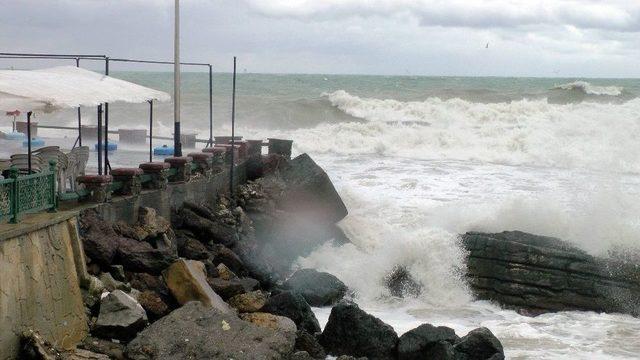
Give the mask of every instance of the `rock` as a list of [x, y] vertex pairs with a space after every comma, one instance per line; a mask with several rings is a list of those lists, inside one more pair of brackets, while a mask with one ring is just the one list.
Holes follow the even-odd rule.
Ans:
[[359, 308], [356, 304], [343, 302], [333, 307], [326, 326], [319, 340], [329, 354], [337, 355], [342, 354], [356, 356], [365, 356], [371, 359], [396, 359], [398, 341], [398, 337], [393, 328], [374, 316], [368, 314]]
[[406, 296], [417, 297], [421, 294], [423, 288], [422, 284], [415, 280], [411, 274], [405, 266], [396, 265], [393, 269], [385, 278], [385, 284], [392, 296], [403, 298]]
[[497, 302], [507, 307], [535, 314], [546, 312], [578, 310], [627, 313], [636, 316], [640, 316], [640, 271], [635, 262], [624, 259], [594, 257], [579, 249], [559, 239], [534, 235], [516, 231], [493, 234], [471, 232], [462, 236], [463, 244], [468, 252], [467, 265], [467, 275], [469, 282], [477, 297]]
[[263, 308], [267, 300], [267, 296], [260, 290], [250, 292], [233, 296], [228, 301], [229, 305], [237, 310], [242, 313], [258, 312]]
[[211, 288], [223, 299], [229, 299], [237, 295], [247, 292], [245, 288], [239, 279], [226, 280], [219, 278], [208, 278], [207, 281]]
[[202, 217], [187, 208], [182, 208], [178, 213], [182, 221], [182, 227], [191, 231], [201, 240], [205, 239], [209, 241], [227, 246], [234, 244], [238, 239], [238, 235], [235, 227], [222, 221], [214, 221]]
[[483, 360], [487, 359], [496, 360], [501, 360], [505, 358], [502, 345], [498, 339], [494, 336], [490, 330], [484, 327], [483, 327], [472, 330], [465, 336], [454, 346], [455, 356], [455, 360]]
[[297, 330], [295, 323], [291, 319], [281, 316], [275, 315], [268, 313], [255, 312], [253, 313], [242, 313], [238, 316], [243, 320], [254, 324], [259, 326], [268, 328], [274, 330], [295, 334]]
[[138, 301], [145, 310], [151, 320], [154, 320], [162, 317], [169, 313], [169, 309], [168, 305], [164, 302], [161, 296], [153, 291], [149, 290], [145, 290], [140, 293], [137, 297]]
[[131, 225], [123, 222], [119, 222], [113, 225], [115, 231], [122, 236], [140, 241], [144, 241], [158, 236], [169, 231], [170, 231], [170, 223], [161, 216], [157, 215], [157, 211], [155, 209], [147, 207], [139, 207], [139, 213], [138, 220], [136, 224]]
[[178, 249], [178, 254], [182, 257], [189, 259], [196, 260], [204, 260], [209, 258], [210, 256], [208, 249], [201, 242], [197, 240], [192, 238], [186, 237], [180, 245]]
[[229, 280], [238, 279], [237, 275], [232, 272], [227, 266], [223, 264], [219, 264], [216, 268], [219, 279], [220, 278], [224, 280]]
[[191, 302], [176, 310], [151, 325], [137, 336], [133, 341], [128, 344], [126, 355], [133, 360], [143, 360], [154, 359], [158, 360], [189, 359], [199, 360], [220, 359], [248, 360], [253, 359], [286, 359], [292, 354], [295, 340], [292, 332], [278, 331], [263, 327], [241, 320], [232, 314], [226, 314], [205, 306], [198, 302]]
[[104, 273], [101, 274], [99, 278], [100, 280], [103, 284], [106, 290], [111, 291], [113, 291], [117, 289], [120, 290], [127, 292], [131, 291], [131, 286], [127, 284], [121, 282], [114, 279], [110, 273]]
[[97, 308], [96, 308], [100, 301], [102, 293], [105, 291], [105, 285], [97, 277], [93, 276], [89, 276], [86, 281], [86, 289], [82, 289], [83, 301], [86, 307], [92, 310], [92, 312], [97, 311]]
[[175, 298], [181, 305], [191, 301], [199, 301], [208, 306], [216, 309], [223, 313], [231, 313], [232, 311], [222, 299], [209, 285], [206, 278], [204, 266], [201, 262], [190, 260], [179, 259], [170, 266], [163, 274], [165, 280], [168, 287]]
[[107, 267], [111, 265], [119, 246], [120, 240], [123, 238], [115, 232], [110, 224], [100, 219], [97, 213], [93, 211], [85, 211], [81, 213], [79, 220], [80, 233], [82, 238], [84, 252], [91, 260], [103, 266]]
[[424, 324], [403, 334], [399, 339], [398, 350], [398, 359], [403, 360], [438, 359], [454, 359], [454, 353], [453, 346], [459, 339], [454, 330], [445, 326], [436, 327], [429, 324]]
[[155, 249], [148, 243], [126, 238], [121, 238], [117, 252], [116, 261], [122, 264], [128, 271], [143, 272], [158, 274], [174, 262], [176, 258], [175, 254], [171, 251]]
[[238, 279], [239, 283], [243, 286], [246, 292], [250, 292], [252, 291], [259, 290], [261, 285], [259, 281], [255, 279], [247, 277], [246, 277]]
[[319, 323], [309, 305], [301, 295], [293, 292], [285, 291], [268, 299], [262, 311], [286, 317], [292, 319], [299, 329], [303, 329], [312, 334], [314, 334], [321, 331]]
[[115, 290], [102, 298], [100, 306], [100, 312], [96, 323], [92, 333], [104, 338], [126, 340], [135, 337], [136, 333], [146, 326], [148, 322], [147, 316], [141, 305], [133, 298], [120, 290]]
[[216, 216], [213, 210], [208, 207], [204, 205], [200, 205], [192, 202], [186, 201], [183, 204], [184, 208], [188, 209], [192, 211], [198, 215], [204, 218], [212, 221], [215, 220]]
[[110, 359], [123, 360], [125, 359], [124, 354], [124, 345], [110, 341], [89, 336], [87, 336], [77, 347], [88, 350], [93, 352], [107, 355]]
[[331, 274], [324, 272], [319, 272], [314, 269], [303, 269], [295, 272], [283, 285], [284, 287], [301, 294], [310, 306], [329, 306], [336, 303], [342, 299], [346, 293], [347, 289], [346, 285], [336, 277]]
[[310, 360], [314, 359], [310, 354], [305, 351], [296, 351], [295, 353], [290, 356], [289, 360]]
[[357, 358], [352, 356], [346, 355], [341, 355], [336, 358], [336, 360], [368, 360], [367, 357], [359, 357]]
[[109, 272], [115, 280], [122, 282], [126, 282], [126, 278], [124, 270], [124, 267], [121, 265], [111, 265], [109, 268]]
[[301, 329], [297, 331], [296, 335], [295, 350], [300, 351], [304, 351], [309, 354], [310, 358], [321, 359], [326, 359], [326, 354], [322, 346], [315, 337], [302, 329]]
[[32, 330], [22, 332], [20, 342], [21, 343], [20, 356], [21, 359], [38, 360], [55, 360], [61, 356], [61, 355], [52, 345], [47, 342], [37, 333]]
[[223, 245], [215, 244], [210, 247], [211, 259], [214, 265], [224, 264], [235, 273], [241, 275], [246, 275], [246, 270], [245, 266], [243, 262], [238, 256], [238, 255], [228, 248]]

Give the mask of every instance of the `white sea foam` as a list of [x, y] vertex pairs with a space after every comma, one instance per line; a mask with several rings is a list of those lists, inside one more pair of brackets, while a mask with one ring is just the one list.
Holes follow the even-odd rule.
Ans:
[[617, 96], [621, 95], [624, 89], [623, 87], [615, 86], [597, 86], [585, 81], [575, 81], [572, 82], [555, 86], [553, 89], [562, 90], [577, 90], [582, 92], [588, 95], [596, 95]]

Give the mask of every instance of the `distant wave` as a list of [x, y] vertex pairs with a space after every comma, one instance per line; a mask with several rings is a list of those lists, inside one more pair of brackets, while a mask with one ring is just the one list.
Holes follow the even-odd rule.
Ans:
[[574, 82], [558, 85], [553, 88], [555, 90], [576, 90], [582, 92], [587, 95], [610, 96], [620, 96], [623, 92], [624, 88], [619, 86], [599, 86], [593, 85], [588, 82], [584, 81], [574, 81]]

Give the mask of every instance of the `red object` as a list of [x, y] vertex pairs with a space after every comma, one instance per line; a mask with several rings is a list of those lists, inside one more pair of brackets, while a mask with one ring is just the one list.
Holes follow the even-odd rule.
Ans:
[[16, 111], [8, 111], [6, 112], [6, 116], [20, 116], [21, 112], [18, 110], [14, 110]]

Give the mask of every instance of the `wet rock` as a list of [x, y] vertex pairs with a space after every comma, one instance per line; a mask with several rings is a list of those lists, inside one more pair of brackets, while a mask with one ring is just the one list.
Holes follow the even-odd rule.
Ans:
[[406, 267], [398, 265], [394, 267], [392, 271], [385, 277], [385, 284], [392, 296], [403, 298], [407, 296], [412, 297], [416, 297], [420, 295], [424, 286], [413, 278], [413, 277]]
[[228, 248], [223, 245], [218, 244], [214, 244], [209, 248], [211, 255], [211, 259], [214, 265], [224, 264], [235, 273], [239, 275], [246, 275], [246, 271], [245, 266], [243, 262], [238, 255]]
[[262, 311], [286, 317], [292, 319], [299, 329], [303, 329], [312, 334], [320, 332], [320, 325], [309, 305], [301, 295], [290, 291], [286, 291], [277, 295], [270, 297], [265, 305], [262, 309]]
[[214, 221], [202, 217], [187, 208], [182, 208], [177, 215], [181, 218], [182, 227], [191, 231], [201, 240], [206, 239], [209, 241], [227, 246], [230, 246], [238, 240], [238, 235], [235, 227], [234, 226], [223, 221]]
[[557, 311], [583, 310], [599, 312], [617, 312], [630, 314], [636, 316], [640, 315], [640, 271], [636, 262], [615, 258], [597, 258], [560, 239], [534, 235], [516, 231], [510, 231], [493, 234], [471, 232], [462, 236], [463, 245], [468, 252], [467, 263], [467, 276], [471, 287], [478, 298], [495, 301], [507, 307], [525, 311], [534, 314]]
[[236, 274], [231, 271], [227, 266], [223, 264], [219, 264], [216, 268], [216, 271], [218, 275], [218, 277], [224, 280], [231, 280], [236, 279], [238, 278]]
[[121, 265], [111, 265], [109, 268], [109, 272], [115, 280], [122, 282], [126, 282], [126, 276], [124, 271], [124, 267]]
[[484, 360], [488, 359], [495, 360], [502, 360], [505, 358], [503, 348], [501, 343], [493, 334], [490, 330], [484, 327], [481, 327], [473, 330], [463, 337], [456, 344], [454, 347], [455, 355], [455, 360]]
[[100, 306], [100, 312], [96, 323], [93, 329], [93, 333], [103, 338], [114, 339], [127, 340], [135, 337], [136, 333], [146, 326], [148, 322], [147, 316], [141, 305], [133, 298], [120, 290], [115, 290], [102, 298]]
[[84, 252], [91, 260], [107, 268], [111, 265], [119, 246], [120, 240], [123, 238], [115, 232], [110, 224], [100, 219], [96, 212], [92, 211], [84, 211], [79, 218], [80, 232], [82, 239]]
[[199, 261], [179, 259], [170, 266], [163, 274], [165, 280], [168, 287], [175, 298], [181, 305], [191, 301], [199, 301], [207, 306], [212, 307], [224, 313], [233, 312], [217, 293], [211, 288], [207, 282], [204, 265]]
[[295, 339], [294, 333], [269, 329], [241, 320], [232, 314], [225, 314], [196, 302], [191, 302], [178, 309], [151, 325], [137, 336], [127, 347], [127, 356], [133, 360], [141, 360], [154, 359], [158, 360], [181, 359], [207, 360], [212, 359], [234, 359], [238, 360], [261, 359], [281, 359], [288, 358], [293, 350]]
[[304, 330], [301, 329], [297, 331], [296, 336], [295, 349], [298, 351], [304, 351], [308, 353], [311, 358], [320, 359], [326, 359], [326, 354], [322, 346], [315, 337]]
[[124, 354], [124, 345], [110, 341], [94, 337], [88, 336], [77, 346], [80, 348], [88, 350], [97, 353], [106, 355], [111, 359], [121, 360], [125, 359]]
[[254, 324], [259, 326], [268, 328], [274, 330], [295, 334], [297, 330], [295, 323], [291, 319], [281, 316], [275, 315], [268, 313], [255, 312], [253, 313], [242, 313], [238, 316], [243, 320]]
[[234, 296], [228, 300], [229, 305], [237, 310], [242, 313], [257, 312], [263, 308], [266, 303], [267, 299], [267, 295], [258, 290]]
[[291, 355], [290, 360], [310, 360], [314, 359], [308, 352], [304, 351], [296, 351], [295, 353]]
[[241, 283], [247, 293], [248, 292], [258, 290], [262, 287], [259, 281], [255, 279], [249, 277], [239, 278], [240, 285]]
[[336, 303], [342, 299], [346, 293], [347, 289], [346, 285], [336, 277], [331, 274], [324, 272], [319, 272], [314, 269], [302, 269], [295, 272], [282, 286], [300, 294], [304, 297], [308, 304], [312, 306], [328, 306]]
[[151, 320], [155, 320], [162, 317], [169, 313], [169, 307], [163, 300], [161, 296], [153, 291], [149, 290], [145, 290], [140, 293], [137, 297], [138, 301], [145, 310]]
[[219, 278], [208, 278], [207, 281], [211, 288], [223, 299], [229, 299], [237, 295], [247, 292], [245, 288], [242, 283], [238, 279], [226, 280]]
[[170, 231], [170, 222], [158, 215], [155, 209], [147, 207], [139, 207], [139, 213], [138, 220], [135, 224], [131, 225], [124, 222], [119, 222], [113, 225], [115, 231], [122, 236], [140, 241], [144, 241]]
[[398, 337], [393, 328], [374, 316], [368, 314], [359, 308], [356, 304], [344, 302], [333, 307], [326, 326], [319, 340], [329, 354], [340, 355], [365, 356], [371, 359], [395, 359], [397, 354]]
[[336, 360], [368, 360], [368, 358], [366, 357], [357, 357], [357, 358], [353, 356], [347, 355], [341, 355], [336, 358]]
[[436, 327], [429, 324], [424, 324], [416, 328], [407, 332], [400, 337], [398, 348], [398, 356], [400, 360], [404, 360], [437, 359], [454, 359], [454, 353], [453, 346], [459, 339], [454, 330], [445, 326]]
[[208, 259], [210, 255], [208, 249], [199, 241], [195, 239], [187, 237], [180, 245], [178, 249], [178, 254], [182, 257], [189, 259], [196, 260], [203, 260]]
[[121, 238], [117, 252], [116, 261], [124, 266], [128, 271], [143, 272], [158, 274], [174, 262], [176, 258], [172, 251], [161, 250], [153, 248], [149, 243], [126, 238]]
[[99, 278], [102, 283], [107, 291], [113, 291], [117, 289], [120, 290], [127, 292], [131, 291], [131, 286], [122, 282], [115, 280], [110, 273], [102, 273]]

